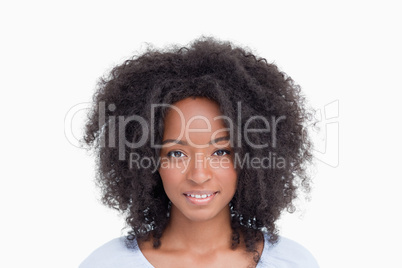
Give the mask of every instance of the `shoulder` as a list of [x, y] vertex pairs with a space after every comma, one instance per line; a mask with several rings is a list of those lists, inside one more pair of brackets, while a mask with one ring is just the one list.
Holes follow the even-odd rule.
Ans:
[[279, 237], [278, 242], [274, 244], [268, 243], [268, 238], [266, 235], [265, 240], [264, 247], [260, 261], [262, 265], [257, 267], [271, 267], [280, 268], [284, 267], [289, 268], [319, 268], [318, 264], [312, 254], [304, 247], [298, 243], [294, 241], [284, 237]]
[[112, 240], [101, 246], [93, 252], [80, 264], [79, 268], [113, 268], [117, 267], [121, 268], [136, 267], [149, 267], [149, 265], [139, 249], [136, 241], [128, 241], [126, 237], [120, 237]]

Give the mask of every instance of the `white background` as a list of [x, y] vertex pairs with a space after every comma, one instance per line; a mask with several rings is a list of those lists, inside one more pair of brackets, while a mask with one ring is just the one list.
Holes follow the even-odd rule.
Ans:
[[[310, 250], [323, 268], [356, 267], [401, 267], [400, 249], [401, 231], [400, 163], [401, 148], [400, 106], [401, 89], [401, 9], [396, 1], [283, 1], [279, 4], [268, 1], [147, 1], [112, 1], [9, 1], [0, 3], [1, 146], [0, 231], [1, 267], [76, 267], [94, 249], [113, 238], [122, 235], [123, 219], [98, 203], [99, 195], [93, 183], [94, 173], [93, 157], [70, 143], [64, 132], [65, 117], [74, 105], [89, 102], [99, 77], [137, 51], [142, 51], [148, 42], [158, 47], [173, 43], [184, 45], [203, 34], [210, 35], [248, 47], [269, 61], [274, 62], [300, 85], [313, 107], [319, 109], [334, 101], [339, 101], [339, 116], [331, 119], [339, 129], [339, 156], [334, 144], [334, 131], [325, 157], [332, 166], [318, 160], [312, 171], [315, 180], [311, 203], [302, 204], [301, 212], [285, 216], [280, 223], [283, 235], [299, 242]], [[70, 129], [78, 136], [83, 113], [77, 112]], [[322, 133], [315, 138], [320, 145], [325, 137]]]

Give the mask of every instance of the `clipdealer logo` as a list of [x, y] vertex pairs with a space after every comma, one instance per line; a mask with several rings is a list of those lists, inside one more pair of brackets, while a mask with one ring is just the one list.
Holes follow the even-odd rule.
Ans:
[[[106, 142], [103, 138], [99, 141], [101, 147], [107, 146], [119, 149], [119, 160], [126, 160], [125, 150], [126, 146], [132, 148], [138, 148], [145, 145], [149, 138], [151, 139], [151, 148], [159, 148], [162, 146], [154, 143], [154, 134], [153, 123], [156, 108], [167, 108], [174, 109], [180, 116], [183, 120], [184, 117], [178, 109], [174, 105], [166, 104], [156, 104], [152, 106], [151, 115], [152, 122], [150, 124], [143, 118], [137, 115], [125, 116], [110, 116], [106, 119], [106, 110], [113, 112], [116, 108], [114, 104], [109, 104], [106, 108], [105, 103], [99, 103], [99, 123], [100, 131], [105, 131], [105, 125], [108, 124], [109, 128], [109, 138]], [[334, 168], [339, 165], [339, 100], [335, 100], [321, 107], [315, 111], [315, 115], [317, 122], [317, 127], [314, 128], [315, 131], [308, 131], [314, 143], [314, 150], [313, 154], [316, 159]], [[229, 137], [233, 137], [233, 131], [237, 131], [238, 141], [230, 140], [231, 146], [241, 146], [241, 137], [244, 137], [245, 142], [252, 147], [258, 149], [270, 147], [275, 148], [277, 144], [276, 135], [276, 130], [281, 121], [286, 120], [285, 116], [266, 118], [262, 116], [254, 116], [243, 122], [241, 116], [241, 103], [238, 101], [238, 115], [235, 119], [238, 126], [244, 123], [244, 129], [234, 129], [232, 119], [222, 115], [218, 119], [225, 120], [228, 126]], [[76, 104], [67, 111], [64, 121], [64, 135], [69, 143], [78, 148], [83, 148], [81, 139], [77, 137], [83, 137], [83, 126], [87, 115], [91, 108], [90, 102]], [[262, 167], [270, 167], [283, 168], [286, 166], [282, 157], [270, 152], [268, 159], [257, 159], [251, 158], [247, 155], [241, 160], [237, 155], [235, 158], [235, 163], [242, 167], [246, 166], [255, 168]], [[127, 140], [125, 136], [125, 129], [129, 123], [135, 121], [142, 129], [142, 135], [138, 141], [134, 143]], [[270, 133], [271, 139], [264, 144], [254, 144], [249, 135], [254, 132], [265, 132]], [[154, 160], [146, 161], [130, 154], [129, 159], [130, 163], [135, 164], [139, 161], [148, 165], [155, 166], [161, 160]], [[248, 128], [253, 121], [260, 121], [264, 123], [265, 128], [259, 129]], [[183, 125], [180, 139], [184, 134], [185, 125]], [[186, 136], [192, 146], [198, 146], [191, 143], [191, 140]], [[204, 120], [198, 117], [193, 120]], [[119, 138], [116, 145], [116, 136]], [[208, 131], [208, 128], [200, 131]], [[206, 119], [207, 126], [209, 123]], [[116, 122], [118, 126], [116, 129]]]

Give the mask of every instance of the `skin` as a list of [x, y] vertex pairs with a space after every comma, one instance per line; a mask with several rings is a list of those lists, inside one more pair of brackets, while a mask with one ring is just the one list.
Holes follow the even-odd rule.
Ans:
[[[165, 117], [165, 125], [161, 155], [163, 164], [159, 170], [165, 191], [172, 203], [170, 221], [161, 238], [161, 248], [153, 249], [151, 241], [144, 242], [139, 245], [143, 254], [154, 267], [254, 267], [253, 254], [245, 252], [245, 247], [242, 243], [234, 250], [230, 248], [232, 231], [230, 223], [230, 210], [228, 205], [236, 191], [237, 175], [233, 165], [230, 145], [228, 139], [228, 133], [222, 120], [215, 118], [221, 115], [218, 104], [205, 98], [187, 98], [174, 104], [180, 112], [171, 109]], [[197, 199], [189, 197], [188, 194], [208, 194], [213, 194], [206, 199]], [[263, 242], [257, 247], [261, 254]]]

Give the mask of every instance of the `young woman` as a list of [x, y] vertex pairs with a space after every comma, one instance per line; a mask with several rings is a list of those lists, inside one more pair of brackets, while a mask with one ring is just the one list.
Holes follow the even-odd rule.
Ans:
[[151, 50], [144, 54], [133, 58], [114, 68], [109, 77], [102, 79], [95, 95], [93, 108], [87, 123], [85, 141], [97, 151], [99, 172], [98, 182], [103, 191], [103, 203], [124, 213], [130, 230], [128, 236], [115, 239], [96, 250], [81, 264], [80, 268], [176, 267], [319, 267], [312, 255], [299, 244], [279, 236], [275, 223], [285, 209], [294, 210], [293, 202], [299, 188], [309, 191], [309, 179], [305, 171], [305, 164], [311, 160], [311, 145], [304, 128], [310, 115], [306, 109], [299, 87], [273, 64], [229, 43], [204, 37], [193, 42], [188, 48], [172, 48], [162, 51]]

